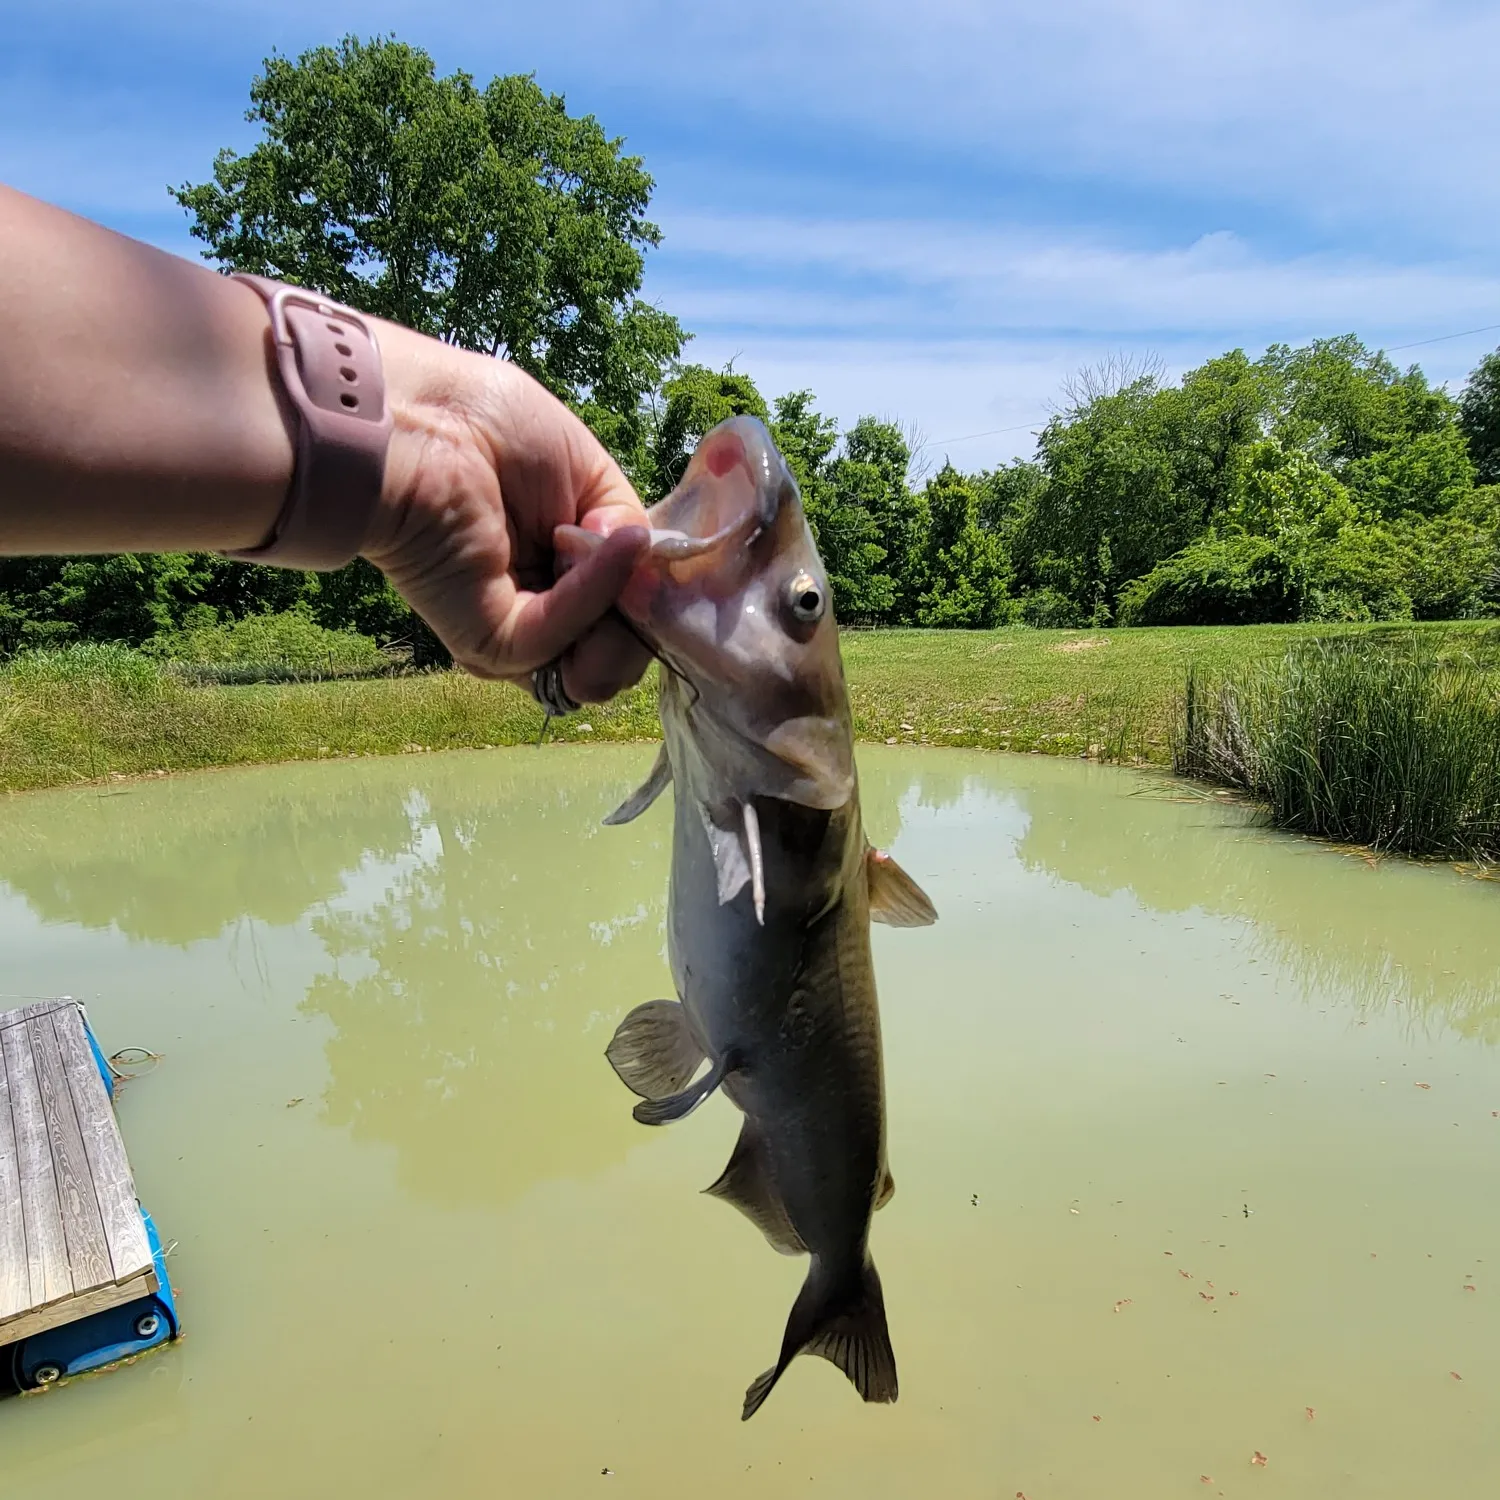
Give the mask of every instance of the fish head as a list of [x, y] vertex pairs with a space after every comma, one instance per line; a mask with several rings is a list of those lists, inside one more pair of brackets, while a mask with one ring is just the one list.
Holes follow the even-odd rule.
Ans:
[[852, 726], [828, 578], [812, 536], [795, 479], [763, 423], [740, 415], [718, 425], [702, 438], [678, 487], [649, 511], [652, 543], [620, 599], [620, 608], [663, 662], [663, 718], [676, 715], [707, 760], [746, 795], [772, 796], [813, 808], [838, 809], [854, 792]]

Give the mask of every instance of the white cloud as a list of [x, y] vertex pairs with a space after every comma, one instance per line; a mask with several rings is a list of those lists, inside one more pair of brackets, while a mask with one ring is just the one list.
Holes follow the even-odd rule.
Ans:
[[1089, 329], [1101, 334], [1223, 335], [1231, 340], [1318, 335], [1353, 329], [1375, 339], [1418, 338], [1500, 318], [1500, 274], [1459, 263], [1393, 264], [1347, 255], [1268, 256], [1227, 231], [1215, 232], [1183, 245], [1145, 252], [1035, 228], [999, 229], [933, 222], [795, 220], [731, 215], [687, 214], [664, 219], [667, 242], [654, 273], [654, 287], [687, 319], [724, 327], [815, 325], [852, 332], [860, 328], [923, 327], [938, 335], [1029, 329]]

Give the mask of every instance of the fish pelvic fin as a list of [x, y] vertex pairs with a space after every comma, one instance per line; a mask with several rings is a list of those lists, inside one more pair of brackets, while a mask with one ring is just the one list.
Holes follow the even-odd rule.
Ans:
[[792, 1224], [774, 1182], [767, 1157], [764, 1138], [753, 1120], [746, 1118], [730, 1161], [717, 1181], [703, 1191], [734, 1206], [759, 1228], [773, 1248], [786, 1255], [806, 1253], [806, 1246]]
[[930, 925], [937, 921], [937, 912], [929, 897], [904, 869], [888, 854], [869, 848], [866, 855], [866, 866], [871, 920], [897, 927], [912, 927]]
[[620, 1024], [605, 1052], [608, 1060], [623, 1083], [643, 1099], [662, 1099], [678, 1094], [696, 1074], [706, 1056], [690, 1029], [681, 1003], [660, 998], [635, 1007]]
[[899, 1391], [894, 1353], [890, 1341], [881, 1285], [874, 1264], [867, 1255], [857, 1276], [841, 1282], [827, 1276], [819, 1262], [815, 1260], [789, 1318], [780, 1359], [776, 1366], [759, 1376], [746, 1391], [741, 1420], [748, 1420], [760, 1408], [792, 1359], [802, 1352], [820, 1355], [842, 1370], [866, 1402], [895, 1402]]
[[883, 1170], [883, 1174], [878, 1192], [874, 1202], [874, 1209], [878, 1211], [891, 1201], [895, 1191], [895, 1181], [888, 1165]]
[[630, 822], [647, 810], [672, 781], [672, 770], [665, 746], [663, 744], [644, 783], [603, 820], [606, 826], [615, 826]]
[[681, 1091], [668, 1097], [643, 1099], [633, 1108], [633, 1117], [640, 1123], [654, 1126], [668, 1124], [684, 1118], [692, 1112], [718, 1088], [733, 1067], [733, 1059], [727, 1054], [715, 1063], [711, 1071]]

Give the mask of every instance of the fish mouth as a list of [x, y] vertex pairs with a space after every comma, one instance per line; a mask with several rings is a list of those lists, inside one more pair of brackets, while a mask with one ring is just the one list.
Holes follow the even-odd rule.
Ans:
[[780, 460], [759, 422], [735, 417], [706, 435], [694, 453], [679, 485], [647, 513], [653, 532], [648, 562], [669, 566], [717, 556], [735, 544], [748, 545], [761, 532], [775, 525], [780, 507]]
[[797, 773], [798, 780], [785, 792], [786, 799], [811, 808], [832, 811], [846, 804], [854, 791], [854, 772], [849, 732], [838, 719], [819, 716], [804, 716], [781, 723], [764, 738], [765, 749], [779, 761]]

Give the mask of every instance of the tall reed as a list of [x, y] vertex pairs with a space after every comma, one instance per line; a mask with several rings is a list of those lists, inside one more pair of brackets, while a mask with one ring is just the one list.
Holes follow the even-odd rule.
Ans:
[[1190, 672], [1173, 747], [1174, 766], [1180, 773], [1238, 787], [1265, 803], [1275, 824], [1297, 831], [1416, 855], [1488, 860], [1500, 858], [1500, 675], [1477, 641], [1462, 649], [1428, 635], [1408, 634], [1312, 641], [1294, 648], [1279, 662], [1261, 664], [1209, 682]]

